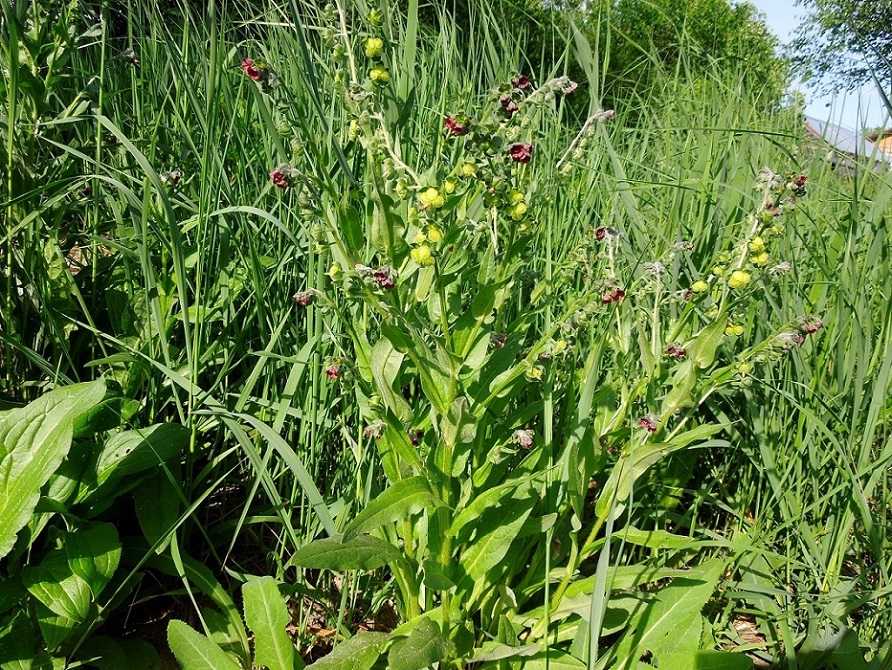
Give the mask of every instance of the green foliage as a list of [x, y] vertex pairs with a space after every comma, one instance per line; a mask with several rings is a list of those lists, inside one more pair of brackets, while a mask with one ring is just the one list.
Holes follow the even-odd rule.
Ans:
[[805, 0], [801, 3], [809, 12], [797, 31], [797, 36], [790, 46], [791, 57], [806, 79], [811, 78], [828, 90], [851, 90], [874, 79], [882, 91], [889, 91], [892, 80], [892, 60], [888, 57], [892, 47], [892, 7], [882, 0]]
[[[142, 576], [132, 622], [147, 604], [195, 618], [169, 626], [170, 643], [185, 666], [300, 665], [299, 650], [328, 668], [359, 666], [629, 667], [647, 650], [661, 666], [738, 667], [742, 621], [766, 639], [749, 651], [786, 667], [867, 666], [888, 653], [890, 409], [888, 176], [860, 172], [848, 182], [802, 151], [798, 117], [773, 106], [771, 76], [735, 38], [746, 33], [746, 10], [725, 18], [720, 3], [666, 9], [672, 28], [626, 42], [616, 27], [623, 16], [586, 2], [510, 16], [467, 3], [465, 20], [437, 4], [375, 7], [356, 3], [131, 3], [76, 15], [72, 8], [4, 14], [5, 47], [29, 32], [44, 45], [29, 56], [30, 75], [54, 86], [6, 85], [4, 146], [14, 168], [7, 184], [2, 345], [4, 412], [70, 380], [104, 378], [107, 395], [62, 429], [66, 454], [37, 485], [38, 501], [0, 564], [0, 659], [25, 668], [34, 663], [157, 666], [157, 655], [108, 631]], [[536, 54], [526, 48], [542, 17], [550, 41]], [[48, 67], [53, 44], [73, 41], [64, 65]], [[629, 81], [611, 74], [630, 57]], [[244, 618], [232, 595], [243, 582]], [[57, 36], [58, 16], [78, 16]], [[94, 17], [99, 31], [78, 43]], [[612, 89], [617, 110], [602, 109]]]

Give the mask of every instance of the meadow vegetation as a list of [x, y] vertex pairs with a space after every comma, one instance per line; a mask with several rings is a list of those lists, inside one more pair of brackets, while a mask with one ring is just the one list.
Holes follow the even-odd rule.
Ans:
[[[889, 173], [862, 167], [842, 176], [802, 134], [800, 110], [781, 105], [781, 62], [755, 77], [745, 57], [698, 59], [683, 30], [671, 62], [638, 40], [618, 46], [603, 11], [552, 25], [559, 38], [527, 49], [527, 32], [504, 25], [504, 15], [468, 3], [458, 21], [439, 3], [238, 3], [4, 2], [2, 20], [2, 284], [0, 300], [0, 668], [99, 667], [267, 668], [428, 668], [891, 669], [892, 612], [892, 292]], [[618, 84], [611, 49], [643, 53], [647, 78]]]

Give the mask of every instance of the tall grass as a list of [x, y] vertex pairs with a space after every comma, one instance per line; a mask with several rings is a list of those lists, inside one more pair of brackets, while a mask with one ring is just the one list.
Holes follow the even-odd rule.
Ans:
[[[393, 597], [393, 583], [352, 575], [333, 601], [323, 590], [328, 584], [294, 567], [290, 558], [312, 538], [339, 530], [382, 489], [382, 463], [363, 431], [361, 408], [347, 385], [324, 376], [331, 360], [354, 358], [348, 325], [377, 329], [373, 315], [349, 304], [295, 311], [292, 293], [309, 289], [329, 292], [328, 254], [319, 219], [336, 220], [350, 193], [367, 189], [372, 169], [353, 141], [326, 35], [341, 18], [296, 1], [258, 8], [211, 0], [207, 6], [134, 3], [80, 43], [59, 100], [88, 102], [50, 120], [41, 134], [13, 95], [15, 73], [7, 81], [4, 265], [3, 393], [21, 402], [43, 387], [104, 374], [139, 404], [134, 424], [175, 419], [193, 432], [178, 491], [185, 517], [171, 536], [173, 557], [196, 556], [233, 583], [248, 573], [271, 572], [331, 608], [332, 625], [347, 632], [352, 611]], [[743, 234], [747, 214], [760, 204], [752, 185], [761, 166], [809, 174], [809, 195], [780, 236], [778, 253], [794, 267], [743, 314], [749, 342], [760, 342], [803, 313], [819, 315], [825, 328], [785, 359], [757, 367], [748, 385], [720, 391], [706, 399], [699, 416], [725, 424], [730, 447], [715, 452], [679, 454], [633, 498], [627, 517], [641, 529], [691, 537], [693, 545], [662, 556], [663, 565], [693, 566], [732, 546], [735, 559], [714, 602], [716, 647], [744, 644], [733, 628], [743, 614], [753, 614], [766, 643], [749, 647], [791, 668], [820, 668], [852, 629], [869, 656], [890, 665], [892, 538], [890, 527], [892, 292], [888, 208], [892, 194], [889, 174], [838, 175], [804, 144], [796, 110], [766, 109], [760, 92], [746, 89], [743, 74], [718, 66], [698, 76], [659, 72], [659, 94], [627, 101], [612, 124], [597, 126], [581, 145], [571, 145], [585, 120], [576, 104], [542, 108], [536, 143], [537, 179], [553, 186], [528, 248], [532, 270], [511, 296], [506, 322], [528, 310], [532, 289], [544, 279], [564, 306], [594, 288], [581, 272], [561, 271], [597, 226], [620, 230], [625, 286], [640, 285], [645, 262], [666, 259], [675, 244], [688, 239], [694, 248], [669, 266], [672, 284], [688, 286]], [[383, 12], [393, 81], [385, 93], [384, 118], [396, 154], [419, 171], [441, 172], [455, 158], [441, 131], [444, 114], [485, 108], [495, 87], [523, 71], [541, 83], [564, 72], [536, 70], [541, 54], [523, 55], [523, 38], [503, 28], [497, 15], [478, 9], [466, 35], [453, 28], [444, 9], [438, 33], [418, 22], [416, 2], [405, 13]], [[591, 76], [576, 95], [590, 96], [589, 113], [600, 108], [602, 51], [591, 52], [580, 36], [567, 35], [567, 51], [549, 62], [576, 63]], [[267, 97], [239, 68], [243, 57], [269, 62], [279, 81]], [[281, 162], [291, 162], [315, 188], [275, 190], [267, 173]], [[657, 551], [618, 542], [603, 554], [616, 565], [647, 559]], [[360, 44], [369, 7], [358, 0], [343, 15], [349, 37]], [[541, 412], [546, 442], [554, 428], [557, 396], [546, 388]], [[605, 387], [637, 368], [597, 371], [593, 384]], [[558, 587], [545, 551], [545, 603]], [[632, 343], [648, 321], [638, 314], [624, 325]], [[219, 516], [198, 512], [191, 502], [219, 499]], [[299, 617], [301, 627], [314, 611], [308, 598]], [[609, 632], [592, 627], [592, 649]], [[592, 611], [610, 600], [594, 590]], [[638, 360], [637, 344], [616, 360]], [[549, 327], [557, 307], [536, 316]], [[554, 510], [569, 493], [558, 484]], [[120, 55], [133, 47], [139, 67]]]

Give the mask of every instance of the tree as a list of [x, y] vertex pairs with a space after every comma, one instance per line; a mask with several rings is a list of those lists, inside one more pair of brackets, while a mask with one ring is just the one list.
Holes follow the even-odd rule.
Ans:
[[882, 88], [888, 91], [892, 84], [892, 3], [888, 0], [797, 0], [799, 4], [812, 11], [798, 28], [797, 37], [791, 45], [791, 58], [805, 79], [813, 81], [826, 91], [851, 90], [875, 77]]

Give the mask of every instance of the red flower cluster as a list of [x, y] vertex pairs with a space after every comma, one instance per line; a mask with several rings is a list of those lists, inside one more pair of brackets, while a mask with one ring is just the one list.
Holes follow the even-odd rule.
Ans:
[[450, 135], [456, 137], [465, 135], [469, 132], [466, 124], [461, 122], [452, 116], [444, 118], [444, 123]]
[[511, 96], [507, 94], [503, 94], [500, 98], [499, 101], [502, 107], [507, 114], [511, 116], [520, 109], [518, 103], [513, 100]]
[[392, 273], [386, 268], [379, 268], [373, 272], [372, 278], [375, 283], [384, 289], [387, 290], [394, 288], [395, 284]]
[[293, 295], [293, 299], [299, 306], [303, 307], [307, 307], [314, 303], [316, 299], [315, 293], [311, 291], [301, 291], [303, 292], [298, 292]]
[[244, 73], [250, 78], [255, 81], [261, 81], [264, 75], [263, 70], [255, 64], [253, 60], [249, 58], [245, 58], [242, 62], [241, 66]]
[[518, 89], [523, 90], [528, 89], [531, 83], [528, 77], [524, 75], [519, 75], [514, 79], [512, 81], [512, 86]]
[[680, 360], [686, 358], [686, 350], [681, 346], [674, 343], [670, 343], [666, 349], [666, 354], [670, 357], [675, 358]]
[[516, 162], [524, 164], [528, 163], [532, 160], [533, 147], [531, 143], [515, 143], [509, 146], [509, 155]]
[[658, 423], [659, 419], [653, 414], [648, 414], [641, 417], [637, 420], [638, 425], [646, 430], [650, 433], [655, 433], [658, 429]]
[[625, 291], [619, 288], [616, 288], [611, 291], [602, 295], [601, 300], [602, 304], [608, 304], [622, 301], [626, 295]]

